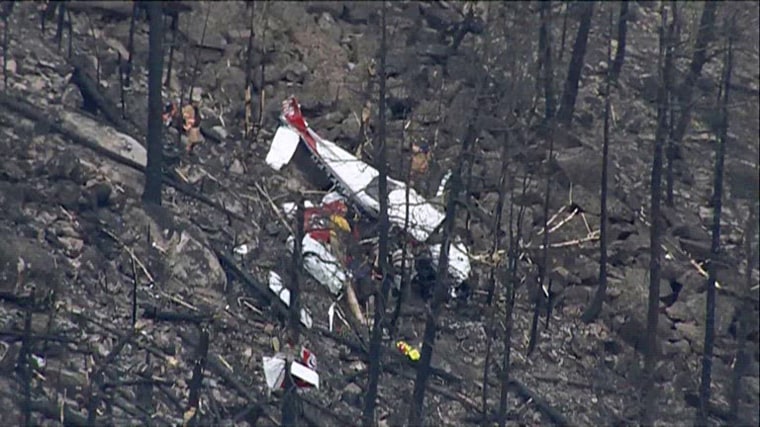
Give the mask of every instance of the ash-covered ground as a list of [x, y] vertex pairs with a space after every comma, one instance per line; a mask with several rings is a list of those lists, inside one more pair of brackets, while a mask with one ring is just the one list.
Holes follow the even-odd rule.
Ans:
[[[183, 423], [199, 330], [189, 322], [149, 319], [150, 314], [173, 312], [203, 319], [210, 336], [208, 363], [201, 391], [200, 424], [278, 425], [280, 397], [267, 393], [261, 362], [285, 336], [284, 323], [247, 282], [240, 279], [218, 255], [244, 243], [252, 250], [233, 261], [253, 279], [264, 284], [271, 270], [287, 275], [290, 256], [284, 244], [288, 231], [273, 207], [292, 199], [293, 191], [323, 191], [298, 172], [275, 173], [264, 162], [282, 99], [295, 94], [314, 130], [373, 162], [377, 88], [373, 83], [379, 40], [379, 5], [369, 2], [273, 2], [254, 6], [254, 116], [263, 118], [254, 140], [243, 138], [245, 70], [250, 11], [243, 2], [188, 2], [192, 11], [181, 14], [167, 99], [177, 99], [193, 82], [208, 136], [192, 158], [183, 155], [171, 166], [193, 192], [205, 195], [217, 208], [167, 184], [161, 209], [142, 207], [143, 174], [86, 147], [72, 134], [112, 142], [117, 125], [100, 114], [84, 113], [72, 63], [83, 64], [112, 105], [120, 105], [118, 53], [127, 58], [131, 5], [126, 2], [70, 2], [72, 61], [68, 55], [69, 33], [56, 47], [54, 19], [40, 32], [37, 3], [19, 2], [9, 19], [8, 80], [0, 106], [0, 315], [0, 404], [7, 422], [20, 424], [25, 381], [17, 362], [23, 351], [35, 355], [30, 395], [34, 425], [86, 424], [92, 394], [99, 396], [96, 423], [118, 425]], [[601, 173], [602, 118], [607, 16], [616, 3], [598, 3], [579, 91], [573, 130], [555, 135], [549, 213], [565, 223], [551, 233], [550, 267], [555, 305], [547, 330], [541, 325], [537, 351], [526, 357], [541, 234], [546, 156], [545, 137], [527, 128], [509, 139], [513, 175], [531, 175], [525, 197], [515, 188], [506, 198], [525, 208], [523, 250], [512, 337], [512, 375], [519, 383], [509, 396], [511, 425], [552, 424], [544, 408], [550, 405], [572, 425], [626, 425], [636, 423], [649, 268], [648, 190], [654, 136], [658, 9], [633, 2], [626, 61], [612, 100], [609, 295], [600, 319], [588, 325], [579, 320], [598, 282], [599, 177]], [[454, 54], [450, 48], [464, 16], [458, 3], [391, 2], [388, 17], [389, 158], [391, 176], [405, 178], [413, 142], [431, 146], [430, 169], [414, 182], [418, 190], [430, 196], [457, 159], [475, 94], [474, 71], [489, 36], [489, 63], [500, 77], [482, 108], [470, 184], [475, 197], [456, 224], [475, 256], [486, 254], [493, 242], [492, 220], [498, 196], [505, 109], [529, 110], [539, 21], [527, 3], [502, 12], [492, 8], [485, 31], [466, 34]], [[709, 255], [714, 138], [707, 124], [719, 86], [721, 63], [713, 58], [701, 73], [694, 119], [676, 164], [675, 208], [665, 208], [664, 258], [659, 332], [662, 356], [657, 366], [658, 420], [667, 425], [681, 425], [695, 415], [689, 398], [697, 392], [704, 332], [705, 281], [695, 266]], [[758, 318], [757, 270], [753, 273], [754, 292], [747, 296], [743, 244], [748, 215], [747, 200], [758, 202], [758, 4], [744, 2], [731, 113], [723, 217], [723, 262], [719, 271], [713, 387], [713, 403], [726, 410], [736, 346], [735, 309], [746, 298]], [[475, 260], [470, 301], [448, 305], [441, 316], [426, 404], [429, 425], [462, 425], [479, 420], [487, 335], [501, 335], [503, 320], [489, 334], [484, 307], [490, 264]], [[354, 425], [360, 413], [368, 360], [353, 336], [324, 333], [331, 295], [311, 280], [304, 281], [302, 302], [314, 316], [315, 328], [304, 332], [305, 342], [319, 358], [320, 389], [303, 392], [304, 419], [311, 425]], [[378, 418], [388, 426], [405, 421], [416, 366], [391, 355], [396, 337], [419, 345], [424, 327], [424, 301], [413, 297], [402, 312], [398, 336], [385, 342], [387, 364], [379, 385]], [[147, 120], [147, 21], [136, 22], [133, 80], [125, 95], [126, 116], [137, 139], [144, 139]], [[758, 325], [751, 325], [750, 364], [742, 383], [741, 410], [747, 424], [758, 425]], [[555, 65], [557, 87], [563, 82], [578, 20], [569, 14], [566, 49]], [[488, 374], [490, 410], [498, 406], [499, 367]], [[696, 3], [683, 11], [689, 23], [683, 31], [693, 39], [701, 7]], [[137, 287], [138, 329], [132, 332], [133, 287]], [[560, 38], [561, 14], [553, 20], [555, 45]], [[495, 340], [491, 360], [500, 360], [503, 343]], [[678, 56], [679, 73], [684, 74], [690, 57]], [[22, 344], [26, 322], [34, 340]], [[496, 313], [503, 319], [503, 299], [498, 299]], [[364, 109], [370, 113], [370, 122], [362, 127]], [[713, 421], [725, 424], [717, 410]]]

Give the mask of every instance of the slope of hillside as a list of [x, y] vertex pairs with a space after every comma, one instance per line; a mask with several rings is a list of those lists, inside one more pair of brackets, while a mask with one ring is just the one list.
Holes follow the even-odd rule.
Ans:
[[[122, 134], [143, 142], [147, 120], [147, 22], [136, 23], [133, 83], [124, 95], [126, 122], [83, 110], [76, 74], [85, 71], [118, 111], [120, 104], [118, 52], [127, 57], [130, 7], [124, 2], [71, 2], [73, 60], [67, 57], [68, 32], [59, 50], [54, 43], [55, 19], [41, 33], [36, 3], [18, 2], [9, 21], [8, 86], [0, 95], [0, 378], [0, 403], [5, 419], [21, 421], [25, 374], [31, 375], [33, 420], [45, 425], [84, 424], [97, 394], [97, 421], [107, 425], [180, 424], [185, 414], [201, 324], [210, 335], [209, 355], [201, 395], [201, 424], [278, 425], [280, 397], [267, 392], [261, 362], [284, 343], [285, 330], [272, 295], [257, 288], [272, 270], [287, 274], [289, 256], [284, 243], [289, 231], [272, 207], [289, 200], [294, 189], [322, 190], [295, 171], [276, 174], [263, 162], [283, 98], [297, 95], [312, 128], [372, 161], [377, 90], [370, 84], [379, 43], [378, 7], [372, 2], [271, 2], [254, 9], [255, 89], [265, 99], [253, 109], [264, 116], [254, 141], [243, 139], [245, 62], [250, 13], [244, 2], [225, 2], [223, 7], [188, 1], [191, 11], [181, 15], [168, 98], [177, 99], [192, 82], [200, 95], [207, 139], [193, 158], [182, 157], [167, 167], [185, 182], [165, 188], [163, 209], [142, 207], [143, 174], [92, 149], [93, 144], [117, 146], [135, 160], [143, 153]], [[586, 56], [573, 131], [556, 135], [549, 214], [568, 221], [550, 234], [550, 259], [556, 307], [533, 355], [526, 357], [532, 309], [528, 288], [535, 288], [544, 185], [545, 137], [527, 128], [509, 143], [515, 159], [509, 166], [517, 175], [532, 174], [526, 196], [507, 195], [525, 208], [524, 253], [513, 328], [510, 417], [512, 425], [560, 424], [587, 425], [632, 425], [637, 414], [648, 273], [648, 191], [656, 112], [651, 97], [656, 63], [658, 10], [633, 2], [627, 57], [613, 102], [609, 296], [600, 319], [587, 325], [579, 320], [598, 280], [599, 187], [603, 100], [599, 94], [606, 51], [606, 18], [616, 3], [599, 3]], [[466, 34], [454, 55], [447, 49], [464, 17], [456, 3], [393, 2], [389, 8], [389, 145], [391, 175], [405, 177], [411, 141], [432, 146], [431, 170], [414, 184], [421, 193], [433, 194], [442, 175], [456, 163], [474, 93], [473, 75], [488, 35], [499, 97], [485, 97], [470, 189], [477, 194], [469, 225], [461, 214], [456, 227], [479, 256], [489, 250], [493, 236], [490, 220], [496, 206], [505, 111], [530, 109], [537, 21], [527, 4], [491, 14], [486, 31]], [[710, 242], [713, 140], [705, 124], [716, 96], [721, 64], [718, 55], [704, 70], [695, 117], [676, 167], [676, 204], [664, 212], [666, 226], [660, 328], [662, 357], [657, 366], [658, 416], [662, 424], [677, 425], [693, 418], [704, 331], [705, 281], [691, 261], [703, 261]], [[746, 3], [737, 62], [727, 163], [728, 192], [724, 207], [725, 266], [720, 269], [713, 382], [714, 420], [723, 424], [735, 353], [735, 307], [747, 297], [757, 318], [759, 291], [744, 296], [743, 236], [748, 214], [746, 198], [756, 203], [759, 142], [757, 3]], [[475, 261], [473, 297], [466, 303], [449, 304], [442, 317], [425, 408], [430, 426], [479, 423], [488, 328], [484, 306], [489, 264]], [[316, 327], [305, 333], [305, 342], [318, 357], [321, 388], [303, 393], [303, 413], [310, 426], [353, 425], [360, 415], [368, 358], [354, 334], [326, 331], [330, 293], [307, 279], [302, 300], [312, 313]], [[424, 327], [424, 302], [414, 297], [402, 313], [398, 336], [387, 341], [377, 412], [384, 425], [402, 425], [411, 393], [416, 365], [397, 356], [393, 347], [396, 337], [419, 345]], [[741, 407], [747, 423], [758, 425], [758, 325], [753, 324], [750, 365], [742, 384]], [[577, 20], [570, 14], [565, 52], [556, 65], [557, 86], [564, 79]], [[493, 366], [488, 377], [488, 404], [498, 407], [499, 368]], [[33, 375], [16, 366], [25, 351], [35, 356]], [[692, 22], [684, 30], [691, 41], [701, 7], [694, 6]], [[137, 330], [132, 332], [133, 289], [137, 289]], [[243, 256], [231, 256], [232, 248], [244, 243], [252, 249]], [[554, 17], [554, 43], [559, 44], [562, 16]], [[360, 121], [367, 107], [372, 115], [366, 130]], [[495, 341], [492, 356], [500, 360], [503, 344]], [[22, 344], [25, 328], [33, 333], [32, 343]], [[685, 71], [690, 56], [685, 52], [678, 65]], [[198, 57], [198, 78], [190, 76]]]

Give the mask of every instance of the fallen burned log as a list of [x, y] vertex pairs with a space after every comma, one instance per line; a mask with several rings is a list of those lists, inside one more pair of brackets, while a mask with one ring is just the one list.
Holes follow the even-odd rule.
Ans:
[[[551, 420], [554, 425], [561, 426], [569, 426], [573, 424], [558, 410], [551, 405], [537, 393], [515, 378], [510, 378], [509, 383], [509, 387], [516, 392], [519, 396], [527, 401], [531, 401], [539, 411], [550, 420]], [[500, 389], [501, 385], [496, 378], [489, 378], [488, 384], [496, 389]], [[491, 417], [489, 416], [486, 421], [489, 421]]]
[[[448, 390], [434, 383], [428, 383], [426, 389], [447, 398], [458, 402], [470, 412], [480, 413], [482, 409], [478, 403], [473, 401], [472, 399], [459, 392]], [[384, 366], [387, 371], [393, 372], [410, 380], [415, 380], [415, 376], [408, 373], [400, 369], [394, 364]]]
[[[252, 414], [248, 414], [248, 419], [256, 420], [263, 415], [269, 416], [264, 405], [260, 402], [264, 399], [259, 397], [242, 384], [238, 379], [236, 373], [228, 368], [220, 361], [219, 356], [209, 351], [206, 360], [206, 367], [229, 385], [250, 402]], [[199, 340], [182, 330], [177, 330], [177, 333], [183, 341], [186, 341], [190, 346], [196, 348], [199, 344]], [[250, 424], [256, 425], [255, 421]]]
[[[13, 111], [33, 121], [43, 125], [52, 131], [60, 134], [75, 143], [90, 149], [112, 161], [144, 173], [146, 167], [136, 162], [128, 159], [102, 147], [97, 143], [72, 131], [62, 127], [52, 111], [41, 110], [24, 100], [0, 92], [0, 104]], [[248, 221], [243, 217], [229, 210], [191, 187], [168, 176], [163, 176], [164, 183], [174, 188], [180, 192], [213, 208], [231, 217], [244, 222]]]
[[230, 255], [218, 248], [214, 247], [213, 249], [219, 260], [221, 265], [235, 276], [263, 302], [267, 304], [271, 304], [277, 312], [277, 314], [282, 316], [287, 319], [289, 315], [289, 308], [278, 298], [273, 298], [274, 295], [269, 291], [269, 288], [254, 277], [249, 273], [241, 268]]
[[[34, 309], [36, 304], [32, 295], [19, 295], [12, 292], [0, 291], [0, 301], [5, 301], [9, 303], [13, 304], [21, 308]], [[39, 312], [43, 312], [45, 310], [39, 310]]]
[[27, 338], [31, 340], [44, 341], [63, 343], [75, 343], [78, 342], [74, 339], [68, 338], [63, 336], [31, 334], [26, 336], [23, 331], [0, 331], [0, 338], [4, 340], [7, 343], [12, 343]]
[[185, 322], [197, 324], [212, 320], [213, 316], [209, 314], [201, 314], [185, 313], [159, 310], [156, 306], [147, 305], [142, 307], [143, 309], [142, 318], [159, 321], [176, 322]]
[[80, 90], [86, 105], [91, 105], [101, 112], [106, 119], [118, 130], [138, 140], [141, 144], [145, 145], [141, 139], [135, 125], [122, 117], [120, 109], [106, 97], [101, 92], [99, 83], [94, 80], [87, 71], [89, 67], [85, 59], [81, 56], [73, 56], [68, 62], [74, 67], [74, 71], [72, 75], [72, 81]]
[[[307, 405], [303, 407], [303, 416], [309, 424], [320, 427], [324, 426], [328, 427], [331, 426], [344, 425], [342, 426], [354, 425], [355, 423], [348, 419], [336, 413], [336, 412], [325, 406], [312, 400], [306, 396], [300, 396], [301, 401], [307, 404]], [[331, 417], [331, 420], [324, 420], [309, 408], [312, 408]]]

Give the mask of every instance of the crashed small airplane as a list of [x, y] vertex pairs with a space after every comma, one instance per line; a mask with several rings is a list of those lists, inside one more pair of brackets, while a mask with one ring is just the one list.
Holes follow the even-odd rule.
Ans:
[[[332, 142], [322, 138], [311, 129], [302, 115], [298, 101], [292, 97], [282, 102], [281, 124], [274, 136], [266, 160], [268, 165], [278, 171], [290, 162], [301, 145], [308, 150], [310, 161], [327, 175], [339, 194], [369, 217], [378, 219], [380, 209], [378, 184], [379, 178], [378, 170]], [[404, 182], [388, 177], [388, 216], [391, 227], [411, 237], [415, 246], [426, 246], [426, 255], [432, 264], [432, 268], [436, 269], [442, 244], [427, 244], [429, 239], [441, 225], [446, 216], [440, 208], [427, 200]], [[471, 270], [467, 247], [457, 240], [450, 245], [448, 273], [451, 279], [451, 297], [458, 297], [461, 286], [466, 286]], [[311, 263], [305, 261], [306, 270], [316, 278], [325, 278], [324, 271], [335, 267], [318, 268], [319, 259]], [[307, 251], [314, 251], [314, 244], [322, 244], [306, 234], [303, 246], [305, 256]], [[336, 276], [333, 271], [329, 276]]]

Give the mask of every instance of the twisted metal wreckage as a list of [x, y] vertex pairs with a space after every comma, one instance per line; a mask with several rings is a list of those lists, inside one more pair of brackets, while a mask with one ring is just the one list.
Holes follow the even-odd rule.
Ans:
[[[306, 169], [315, 167], [328, 177], [331, 189], [316, 205], [308, 200], [304, 202], [304, 233], [302, 244], [303, 265], [306, 272], [338, 298], [345, 293], [349, 302], [357, 298], [352, 286], [373, 275], [374, 266], [367, 266], [354, 251], [347, 251], [341, 241], [349, 240], [348, 247], [361, 248], [365, 242], [371, 243], [370, 251], [377, 264], [376, 237], [371, 232], [361, 240], [359, 223], [367, 226], [370, 231], [380, 214], [379, 171], [332, 142], [321, 137], [311, 129], [302, 114], [298, 101], [293, 97], [282, 102], [281, 123], [272, 140], [265, 162], [274, 170], [279, 171], [297, 157], [298, 148], [307, 150], [307, 164], [296, 165]], [[405, 252], [402, 248], [405, 239], [413, 247], [405, 262], [412, 268], [410, 278], [413, 283], [427, 282], [427, 288], [434, 282], [448, 282], [450, 298], [463, 297], [471, 270], [468, 249], [458, 239], [450, 244], [448, 275], [445, 279], [435, 277], [441, 245], [429, 242], [445, 219], [445, 214], [435, 205], [427, 200], [405, 183], [388, 177], [388, 216], [393, 236], [393, 265], [397, 270], [393, 280], [396, 289], [401, 288], [400, 268]], [[265, 372], [271, 389], [280, 388], [285, 368], [281, 357], [265, 358]], [[317, 361], [312, 357], [311, 363], [294, 361], [293, 365], [315, 377], [308, 379], [300, 372], [290, 372], [305, 382], [304, 386], [318, 386], [319, 380], [315, 370]], [[290, 291], [284, 287], [278, 273], [270, 272], [269, 287], [286, 305], [290, 305]], [[288, 202], [280, 207], [285, 215], [294, 218], [296, 209], [295, 203]], [[300, 320], [308, 329], [313, 323], [309, 311], [302, 308]], [[328, 313], [330, 330], [336, 313], [342, 317], [333, 302]], [[290, 251], [294, 250], [295, 236], [290, 235], [285, 243]], [[361, 310], [357, 309], [354, 315], [363, 322]]]
[[[300, 106], [296, 98], [292, 97], [282, 103], [281, 124], [274, 136], [265, 162], [278, 172], [294, 158], [299, 147], [307, 148], [311, 163], [327, 175], [332, 184], [332, 190], [323, 197], [318, 206], [306, 201], [304, 214], [306, 224], [302, 247], [306, 271], [319, 283], [326, 287], [335, 295], [339, 295], [356, 273], [345, 255], [334, 253], [330, 244], [335, 235], [325, 231], [338, 220], [338, 228], [351, 232], [353, 238], [358, 239], [357, 230], [350, 227], [342, 217], [351, 206], [362, 220], [375, 221], [379, 216], [378, 170], [332, 142], [321, 137], [309, 127], [301, 112]], [[395, 264], [400, 264], [402, 239], [409, 239], [416, 257], [408, 263], [412, 266], [412, 280], [421, 280], [423, 275], [430, 279], [437, 267], [441, 244], [432, 244], [428, 241], [444, 221], [445, 215], [439, 207], [427, 200], [405, 183], [388, 177], [388, 218], [395, 235], [393, 259]], [[439, 278], [450, 284], [450, 297], [455, 298], [461, 296], [471, 270], [467, 247], [457, 239], [450, 247], [448, 278]], [[294, 203], [286, 203], [281, 207], [286, 215], [293, 215], [295, 207]], [[319, 223], [313, 220], [321, 215], [333, 224]], [[288, 246], [292, 250], [294, 237], [290, 236]], [[400, 277], [395, 277], [395, 286], [400, 286]]]

